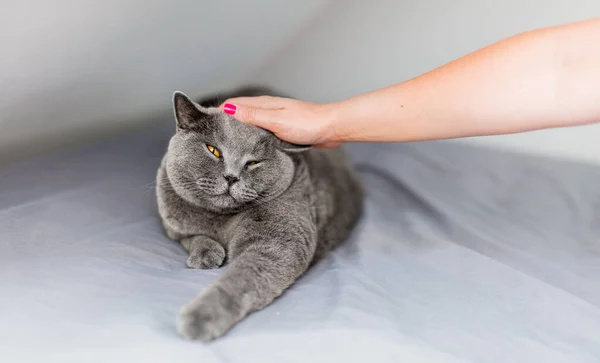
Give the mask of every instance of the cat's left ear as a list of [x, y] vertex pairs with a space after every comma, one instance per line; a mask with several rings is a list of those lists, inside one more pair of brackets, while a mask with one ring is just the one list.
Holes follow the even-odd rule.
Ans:
[[290, 154], [304, 152], [311, 149], [313, 145], [302, 145], [290, 143], [282, 140], [279, 140], [279, 148], [283, 151]]
[[206, 113], [186, 95], [179, 91], [175, 91], [173, 95], [173, 103], [175, 116], [178, 128], [183, 130], [198, 129], [203, 125], [210, 116]]

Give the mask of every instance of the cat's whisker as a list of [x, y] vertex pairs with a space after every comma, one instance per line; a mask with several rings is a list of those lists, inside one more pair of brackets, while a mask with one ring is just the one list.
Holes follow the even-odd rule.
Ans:
[[170, 184], [174, 187], [178, 187], [182, 189], [194, 189], [195, 185], [196, 184], [184, 184], [178, 183], [180, 184]]
[[147, 189], [155, 189], [157, 187], [157, 183], [155, 182], [149, 182], [151, 183], [144, 184], [142, 187], [142, 188]]

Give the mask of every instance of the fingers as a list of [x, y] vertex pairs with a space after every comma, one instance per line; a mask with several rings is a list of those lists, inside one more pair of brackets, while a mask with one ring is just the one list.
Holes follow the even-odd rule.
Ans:
[[230, 98], [218, 107], [224, 112], [245, 123], [257, 126], [270, 131], [283, 140], [299, 144], [314, 144], [318, 148], [332, 148], [340, 146], [340, 142], [330, 142], [325, 138], [319, 136], [324, 133], [321, 131], [323, 122], [328, 117], [323, 115], [320, 108], [313, 104], [285, 98], [265, 96], [257, 97], [244, 97]]
[[277, 121], [282, 110], [261, 108], [244, 104], [239, 104], [225, 103], [222, 107], [224, 112], [243, 122], [276, 132]]
[[243, 97], [231, 98], [222, 103], [220, 106], [221, 109], [226, 104], [243, 105], [266, 109], [283, 109], [289, 102], [289, 100], [284, 98], [268, 96], [259, 96], [255, 97]]

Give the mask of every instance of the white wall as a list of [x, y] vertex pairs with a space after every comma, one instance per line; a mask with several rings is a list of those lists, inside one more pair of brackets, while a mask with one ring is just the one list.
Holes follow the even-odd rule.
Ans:
[[[311, 24], [279, 53], [251, 76], [252, 80], [268, 83], [298, 97], [315, 101], [326, 101], [339, 99], [411, 78], [484, 46], [522, 31], [591, 17], [600, 16], [600, 0], [434, 0], [404, 1], [394, 0], [339, 0], [319, 16], [320, 21]], [[489, 145], [567, 157], [583, 158], [600, 162], [600, 125], [576, 128], [540, 131], [525, 134], [483, 138], [478, 138], [473, 141]]]
[[[170, 118], [170, 95], [175, 88], [195, 95], [228, 87], [243, 80], [271, 84], [298, 97], [318, 101], [335, 100], [411, 78], [476, 49], [521, 31], [600, 15], [600, 0], [369, 0], [311, 0], [293, 1], [259, 0], [184, 1], [140, 0], [77, 0], [31, 1], [0, 0], [0, 159], [33, 153], [153, 119]], [[600, 161], [600, 125], [472, 140], [484, 144]]]
[[170, 100], [173, 90], [179, 89], [192, 95], [213, 91], [230, 85], [267, 58], [305, 23], [325, 7], [330, 0], [307, 0], [288, 2], [273, 0], [198, 0], [194, 1], [174, 0], [52, 0], [0, 0], [0, 158], [11, 152], [32, 153], [59, 144], [69, 143], [81, 135], [90, 136], [155, 117], [171, 117]]

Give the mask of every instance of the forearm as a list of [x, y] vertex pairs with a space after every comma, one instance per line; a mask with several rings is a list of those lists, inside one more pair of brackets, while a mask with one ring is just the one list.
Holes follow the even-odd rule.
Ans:
[[411, 80], [333, 104], [334, 132], [337, 141], [410, 141], [512, 133], [551, 127], [583, 124], [600, 121], [600, 29], [600, 19], [529, 32], [503, 40]]

